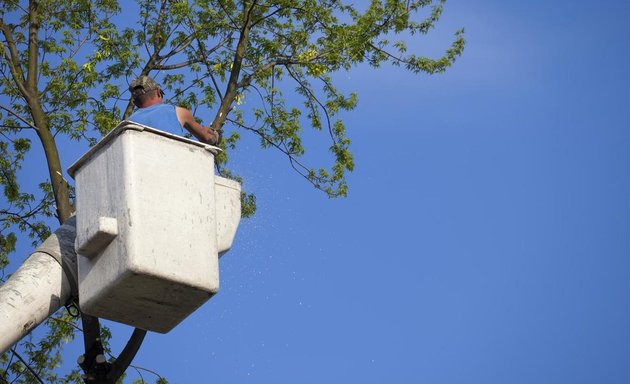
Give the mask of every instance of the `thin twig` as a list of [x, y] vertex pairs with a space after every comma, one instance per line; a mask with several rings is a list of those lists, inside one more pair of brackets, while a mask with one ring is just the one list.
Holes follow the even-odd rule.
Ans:
[[37, 374], [30, 366], [17, 352], [14, 348], [11, 348], [12, 353], [15, 354], [22, 363], [25, 364], [26, 367], [29, 371], [39, 382], [39, 383], [44, 384], [44, 383], [40, 377]]
[[24, 123], [28, 125], [28, 127], [29, 127], [39, 132], [39, 129], [33, 124], [22, 117], [14, 111], [6, 106], [0, 105], [0, 108], [8, 112], [15, 117]]
[[319, 100], [313, 93], [308, 86], [306, 86], [302, 80], [298, 79], [297, 75], [288, 66], [284, 66], [289, 74], [300, 86], [307, 94], [310, 98], [314, 100], [320, 106], [324, 112], [327, 122], [327, 126], [332, 140], [334, 144], [337, 144], [335, 137], [333, 132], [329, 114], [327, 109], [324, 104], [319, 101]]
[[64, 323], [71, 326], [72, 327], [81, 332], [83, 332], [82, 328], [71, 322], [63, 319], [54, 317], [50, 317], [50, 319], [55, 321]]

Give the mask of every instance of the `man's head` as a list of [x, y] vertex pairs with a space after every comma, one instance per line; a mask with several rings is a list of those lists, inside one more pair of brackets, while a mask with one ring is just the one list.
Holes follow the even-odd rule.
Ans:
[[161, 90], [159, 85], [151, 78], [147, 76], [140, 76], [132, 81], [129, 87], [134, 104], [138, 107], [144, 107], [163, 102], [161, 101], [164, 94]]

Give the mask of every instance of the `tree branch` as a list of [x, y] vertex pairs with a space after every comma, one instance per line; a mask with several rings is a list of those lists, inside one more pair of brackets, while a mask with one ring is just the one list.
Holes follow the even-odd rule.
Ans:
[[6, 111], [19, 120], [26, 124], [30, 128], [34, 129], [35, 131], [39, 131], [39, 129], [34, 125], [33, 124], [22, 117], [13, 110], [11, 108], [1, 105], [0, 104], [0, 108]]
[[11, 348], [11, 352], [23, 363], [31, 374], [36, 378], [39, 383], [44, 384], [42, 380], [38, 375], [32, 368], [29, 363], [20, 356], [14, 348]]
[[24, 97], [28, 97], [28, 91], [25, 85], [24, 75], [21, 66], [18, 51], [13, 36], [11, 28], [0, 19], [0, 27], [6, 39], [9, 51], [8, 53], [4, 45], [0, 45], [0, 49], [7, 60], [14, 82]]
[[333, 133], [329, 114], [327, 109], [324, 104], [319, 101], [319, 100], [307, 86], [299, 79], [298, 79], [296, 74], [294, 74], [292, 70], [287, 66], [285, 66], [289, 74], [299, 85], [307, 94], [309, 98], [313, 100], [321, 107], [324, 112], [327, 122], [327, 126], [332, 140], [334, 144], [336, 144], [336, 140]]
[[38, 69], [38, 62], [39, 46], [38, 42], [39, 22], [38, 20], [39, 14], [38, 10], [39, 0], [31, 0], [29, 3], [29, 29], [28, 52], [28, 67], [26, 83], [28, 91], [32, 92], [37, 89]]
[[54, 317], [50, 317], [50, 320], [56, 321], [70, 326], [76, 330], [80, 332], [84, 331], [82, 329], [82, 328], [71, 322], [60, 318]]
[[264, 21], [269, 18], [274, 17], [272, 16], [287, 8], [280, 7], [269, 14], [262, 17], [252, 22], [252, 27], [255, 26], [261, 22]]
[[156, 64], [153, 68], [155, 70], [172, 70], [186, 67], [194, 63], [197, 63], [201, 60], [197, 59], [192, 59], [177, 64], [163, 65]]
[[220, 107], [211, 126], [216, 130], [221, 130], [226, 120], [232, 104], [236, 98], [240, 73], [245, 53], [248, 43], [249, 33], [251, 26], [251, 19], [252, 13], [258, 1], [254, 0], [249, 8], [245, 10], [245, 13], [242, 27], [240, 33], [230, 75], [228, 82], [226, 91], [221, 103]]
[[316, 175], [309, 177], [310, 169], [304, 165], [294, 157], [294, 155], [268, 137], [265, 133], [258, 129], [251, 127], [232, 119], [227, 119], [232, 123], [246, 130], [256, 133], [266, 142], [280, 151], [288, 157], [291, 166], [297, 173], [303, 177], [317, 189], [323, 190], [320, 183], [325, 183], [329, 181]]
[[[88, 35], [86, 34], [83, 39], [83, 40], [78, 43], [76, 48], [72, 51], [68, 57], [69, 58], [73, 58], [80, 50], [85, 44], [86, 43], [88, 39]], [[54, 82], [54, 78], [60, 74], [60, 71], [56, 70], [56, 67], [55, 69], [51, 71], [51, 72], [55, 74], [49, 81], [47, 86], [46, 86], [42, 92], [43, 93], [47, 93], [50, 87]], [[78, 71], [75, 77], [75, 81], [77, 79], [79, 75], [83, 72], [83, 68], [82, 70]], [[44, 61], [42, 57], [42, 62]]]
[[[26, 220], [36, 215], [46, 206], [44, 197], [40, 202], [35, 208], [31, 208], [30, 204], [28, 204], [30, 209], [27, 213], [21, 214], [23, 213], [12, 212], [5, 209], [0, 210], [0, 215], [11, 216], [18, 220], [23, 222], [28, 225], [32, 225]], [[14, 221], [7, 218], [0, 218], [0, 222], [5, 221]], [[23, 210], [23, 207], [18, 206], [17, 209]]]
[[143, 341], [147, 331], [136, 328], [123, 350], [112, 366], [112, 368], [107, 375], [107, 379], [115, 382], [122, 374], [130, 364], [135, 356]]
[[164, 42], [159, 40], [157, 37], [162, 29], [163, 23], [163, 19], [165, 15], [166, 11], [166, 4], [167, 0], [162, 0], [160, 6], [160, 10], [158, 15], [158, 19], [154, 29], [153, 35], [154, 39], [153, 43], [154, 51], [159, 52], [164, 45]]
[[176, 47], [168, 53], [167, 54], [162, 57], [164, 58], [169, 58], [181, 52], [182, 51], [191, 44], [194, 39], [194, 35], [189, 35], [187, 38]]
[[204, 45], [199, 36], [198, 31], [194, 26], [194, 24], [189, 15], [187, 17], [189, 23], [192, 30], [192, 34], [197, 42], [199, 52], [201, 55], [216, 92], [220, 99], [223, 99], [223, 96], [215, 77], [214, 76], [210, 67], [210, 60], [208, 59], [208, 55], [213, 53], [220, 48], [226, 44], [232, 39], [233, 32], [228, 33], [227, 35], [212, 48], [208, 51], [206, 51]]

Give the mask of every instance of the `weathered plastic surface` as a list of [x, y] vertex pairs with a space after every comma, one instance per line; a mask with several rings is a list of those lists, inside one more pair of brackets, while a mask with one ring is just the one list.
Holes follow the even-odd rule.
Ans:
[[0, 288], [0, 353], [4, 353], [23, 337], [68, 301], [76, 284], [76, 259], [73, 243], [75, 236], [74, 217], [67, 221], [42, 243], [9, 278]]
[[215, 197], [217, 224], [217, 247], [220, 257], [231, 248], [241, 216], [241, 203], [240, 196], [241, 192], [240, 183], [219, 176], [215, 176]]
[[217, 148], [140, 125], [123, 122], [73, 165], [68, 172], [76, 179], [77, 252], [80, 308], [87, 314], [120, 322], [144, 329], [166, 333], [217, 292], [219, 288], [218, 255], [230, 248], [240, 217], [240, 184], [214, 176], [214, 154]]

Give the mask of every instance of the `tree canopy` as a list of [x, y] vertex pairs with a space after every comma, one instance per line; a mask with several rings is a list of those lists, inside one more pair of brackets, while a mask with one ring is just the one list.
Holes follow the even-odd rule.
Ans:
[[[335, 87], [334, 75], [361, 65], [376, 67], [389, 63], [415, 73], [443, 73], [462, 53], [465, 43], [462, 30], [458, 30], [441, 57], [431, 58], [407, 50], [406, 42], [427, 35], [441, 17], [445, 0], [373, 0], [358, 7], [342, 0], [138, 0], [134, 3], [111, 0], [4, 0], [0, 5], [0, 177], [4, 198], [0, 202], [0, 269], [5, 270], [18, 242], [28, 238], [36, 245], [50, 233], [51, 221], [65, 222], [73, 213], [73, 187], [62, 175], [69, 164], [61, 164], [59, 144], [65, 139], [93, 144], [133, 111], [127, 84], [140, 74], [154, 77], [165, 88], [170, 103], [181, 105], [206, 118], [202, 123], [225, 132], [220, 145], [224, 150], [217, 158], [217, 172], [236, 178], [229, 170], [229, 153], [237, 149], [241, 135], [255, 135], [262, 146], [279, 152], [300, 176], [330, 197], [346, 196], [348, 190], [345, 175], [355, 167], [348, 137], [340, 112], [352, 110], [357, 104], [357, 94], [345, 94]], [[62, 312], [48, 322], [47, 332], [38, 342], [28, 339], [19, 346], [21, 359], [13, 351], [0, 356], [0, 370], [9, 382], [36, 382], [38, 377], [47, 382], [81, 381], [78, 369], [61, 378], [52, 371], [61, 359], [61, 344], [74, 336], [76, 326], [70, 315]], [[314, 130], [330, 152], [330, 165], [308, 164], [303, 158], [308, 149], [303, 140], [306, 130]], [[45, 161], [38, 165], [47, 172], [47, 179], [33, 181], [19, 171], [32, 150], [45, 154]], [[255, 194], [243, 194], [243, 216], [252, 215], [255, 209]]]

